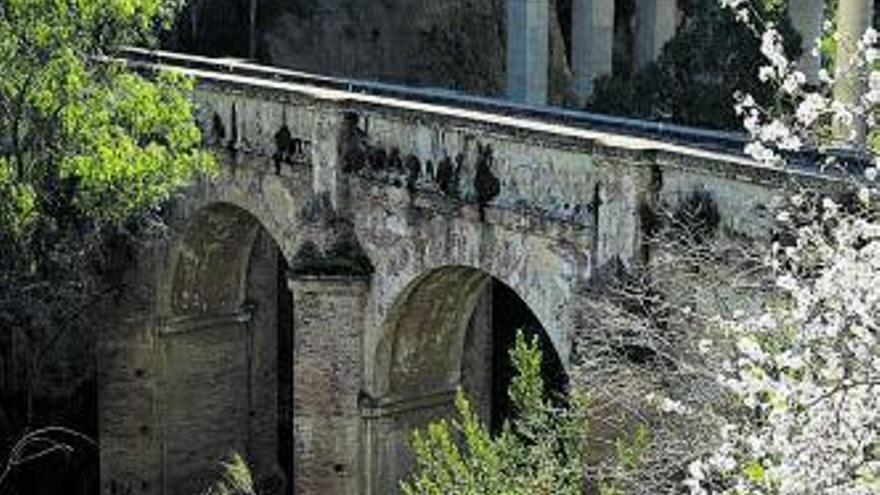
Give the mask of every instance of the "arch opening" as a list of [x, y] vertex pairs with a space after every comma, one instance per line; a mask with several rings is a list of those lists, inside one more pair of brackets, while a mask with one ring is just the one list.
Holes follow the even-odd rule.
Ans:
[[398, 481], [406, 477], [413, 467], [408, 441], [412, 431], [452, 412], [454, 396], [459, 387], [465, 391], [483, 421], [495, 433], [513, 413], [507, 392], [515, 372], [508, 352], [515, 340], [516, 332], [520, 330], [529, 338], [537, 336], [543, 356], [543, 376], [551, 394], [564, 398], [567, 391], [567, 376], [562, 362], [547, 331], [522, 298], [508, 285], [484, 271], [464, 266], [450, 266], [434, 270], [413, 281], [398, 297], [383, 326], [376, 357], [374, 382], [379, 395], [374, 423], [371, 427], [374, 463], [371, 467], [377, 474], [374, 483], [375, 493], [396, 493]]
[[492, 302], [492, 350], [492, 391], [490, 407], [490, 429], [494, 434], [499, 432], [505, 420], [513, 416], [513, 410], [508, 393], [515, 370], [508, 351], [514, 346], [516, 331], [522, 331], [527, 339], [537, 338], [542, 354], [542, 378], [552, 400], [559, 401], [565, 400], [568, 389], [568, 377], [562, 362], [548, 334], [538, 319], [523, 300], [510, 287], [494, 278], [491, 286]]
[[171, 250], [168, 285], [164, 297], [160, 296], [160, 309], [165, 321], [159, 334], [161, 367], [160, 391], [162, 462], [164, 493], [201, 493], [216, 479], [218, 462], [234, 451], [246, 459], [260, 494], [292, 494], [293, 458], [293, 362], [293, 333], [292, 297], [287, 284], [288, 266], [284, 255], [271, 235], [251, 213], [232, 205], [220, 203], [200, 209], [186, 225], [180, 242]]

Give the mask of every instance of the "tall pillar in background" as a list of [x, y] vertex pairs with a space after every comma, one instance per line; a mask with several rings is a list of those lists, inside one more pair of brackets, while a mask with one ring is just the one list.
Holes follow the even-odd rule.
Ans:
[[598, 77], [612, 72], [612, 60], [614, 29], [614, 0], [573, 0], [572, 11], [572, 63], [574, 75], [576, 93], [583, 103], [593, 94], [594, 79]]
[[805, 75], [808, 82], [814, 84], [818, 83], [818, 74], [821, 67], [821, 58], [816, 50], [818, 41], [822, 34], [825, 0], [790, 0], [788, 8], [788, 14], [793, 26], [802, 37], [802, 54], [797, 66]]
[[508, 97], [515, 101], [538, 105], [545, 105], [548, 99], [549, 57], [549, 7], [548, 0], [507, 0], [507, 81]]
[[[837, 20], [839, 39], [837, 44], [834, 95], [835, 100], [842, 102], [848, 106], [856, 104], [864, 92], [866, 71], [856, 69], [852, 64], [858, 41], [871, 24], [873, 13], [873, 0], [840, 0], [837, 15]], [[836, 125], [834, 129], [834, 135], [840, 142], [849, 142], [858, 146], [864, 145], [865, 135], [865, 120], [856, 116], [852, 125]]]
[[635, 66], [637, 70], [656, 60], [665, 44], [674, 37], [676, 31], [677, 11], [677, 0], [637, 0], [635, 16], [636, 20], [635, 39]]

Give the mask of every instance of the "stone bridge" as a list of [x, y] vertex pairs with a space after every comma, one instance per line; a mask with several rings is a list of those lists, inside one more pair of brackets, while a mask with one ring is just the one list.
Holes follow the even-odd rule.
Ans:
[[172, 204], [168, 232], [143, 248], [128, 276], [128, 292], [113, 309], [100, 338], [99, 393], [102, 492], [109, 494], [197, 494], [212, 480], [217, 461], [232, 450], [246, 456], [264, 493], [333, 494], [392, 494], [412, 463], [406, 445], [411, 429], [449, 411], [455, 390], [461, 386], [472, 396], [485, 420], [496, 425], [505, 409], [503, 388], [509, 375], [504, 348], [515, 328], [524, 327], [542, 336], [549, 365], [564, 375], [574, 336], [583, 325], [583, 290], [598, 268], [615, 259], [627, 263], [644, 256], [644, 213], [702, 190], [715, 201], [727, 231], [751, 234], [761, 231], [760, 218], [775, 190], [788, 176], [758, 166], [739, 156], [640, 137], [589, 130], [558, 122], [285, 81], [283, 72], [203, 59], [199, 67], [169, 55], [164, 65], [198, 77], [199, 120], [222, 165], [217, 176], [194, 185]]

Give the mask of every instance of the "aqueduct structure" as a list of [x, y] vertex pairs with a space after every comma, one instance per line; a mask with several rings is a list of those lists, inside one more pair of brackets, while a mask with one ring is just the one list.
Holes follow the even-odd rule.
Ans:
[[592, 273], [613, 260], [629, 261], [644, 256], [644, 212], [702, 190], [717, 204], [724, 230], [749, 234], [761, 229], [762, 214], [787, 173], [766, 169], [734, 154], [504, 113], [352, 91], [291, 80], [289, 72], [167, 54], [140, 65], [161, 65], [198, 77], [199, 120], [221, 163], [219, 175], [194, 185], [174, 203], [167, 235], [144, 247], [128, 277], [128, 291], [101, 332], [99, 351], [99, 395], [102, 491], [111, 494], [199, 494], [217, 461], [232, 450], [246, 456], [264, 493], [341, 494], [392, 494], [411, 464], [406, 444], [410, 430], [448, 411], [457, 387], [468, 390], [488, 422], [499, 412], [504, 339], [518, 326], [543, 334], [550, 360], [568, 367], [573, 336], [584, 327], [583, 298]]

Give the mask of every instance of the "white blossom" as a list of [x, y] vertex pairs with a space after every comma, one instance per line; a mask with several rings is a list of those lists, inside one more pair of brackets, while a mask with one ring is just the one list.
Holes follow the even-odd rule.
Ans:
[[797, 107], [796, 114], [797, 121], [804, 126], [810, 126], [817, 120], [827, 105], [827, 100], [821, 95], [817, 93], [808, 93]]
[[[719, 324], [734, 343], [734, 354], [724, 357], [717, 342], [699, 342], [700, 351], [722, 356], [715, 381], [729, 391], [743, 409], [718, 432], [718, 443], [711, 452], [689, 463], [684, 486], [691, 495], [871, 495], [880, 494], [880, 213], [871, 213], [872, 184], [852, 187], [863, 211], [853, 213], [831, 197], [813, 198], [808, 194], [791, 195], [788, 208], [776, 215], [777, 224], [791, 234], [791, 239], [771, 245], [766, 266], [775, 271], [775, 299], [750, 319], [736, 315]], [[794, 150], [823, 138], [819, 127], [830, 122], [851, 127], [856, 118], [864, 117], [870, 127], [874, 125], [873, 113], [880, 102], [880, 71], [869, 70], [880, 57], [878, 32], [871, 27], [858, 41], [857, 67], [865, 71], [868, 90], [857, 104], [845, 104], [830, 98], [833, 80], [826, 70], [819, 71], [819, 87], [805, 90], [805, 78], [784, 55], [781, 35], [772, 24], [762, 25], [759, 19], [752, 21], [761, 35], [761, 52], [769, 63], [758, 72], [759, 79], [777, 90], [780, 101], [791, 102], [789, 113], [761, 109], [749, 95], [739, 96], [736, 110], [752, 140], [744, 151], [760, 163], [777, 166], [786, 164], [780, 150]], [[874, 157], [872, 165], [864, 170], [864, 177], [870, 184], [880, 177], [880, 157]], [[749, 10], [746, 1], [718, 0], [736, 13]]]

